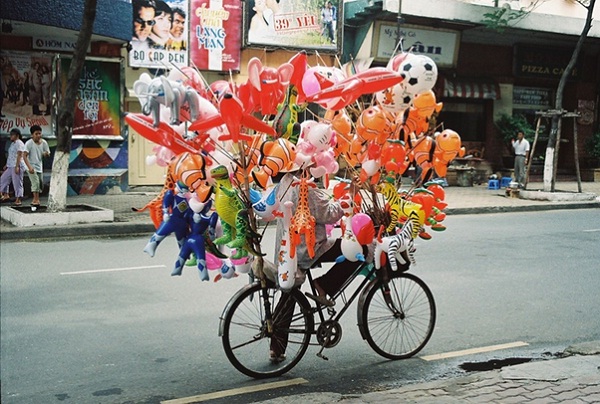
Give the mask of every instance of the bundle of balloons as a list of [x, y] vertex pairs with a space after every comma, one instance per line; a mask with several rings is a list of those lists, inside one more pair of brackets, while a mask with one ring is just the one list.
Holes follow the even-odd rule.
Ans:
[[[306, 52], [300, 52], [279, 67], [264, 66], [258, 57], [248, 61], [248, 81], [238, 84], [221, 80], [208, 84], [198, 71], [190, 67], [171, 70], [167, 75], [154, 78], [144, 72], [133, 85], [142, 107], [142, 113], [128, 113], [125, 119], [133, 129], [157, 145], [147, 163], [168, 167], [163, 192], [138, 212], [148, 210], [157, 229], [144, 250], [152, 256], [164, 238], [174, 232], [180, 249], [171, 275], [180, 275], [186, 262], [191, 259], [197, 267], [202, 280], [210, 280], [209, 270], [219, 271], [214, 280], [251, 272], [252, 260], [262, 262], [261, 233], [257, 226], [282, 218], [287, 229], [276, 264], [279, 287], [292, 288], [296, 267], [295, 246], [304, 239], [311, 251], [311, 212], [300, 202], [295, 212], [277, 201], [277, 175], [294, 167], [304, 168], [295, 184], [301, 195], [319, 179], [346, 208], [346, 216], [341, 222], [343, 258], [354, 261], [362, 259], [362, 245], [377, 243], [375, 265], [382, 266], [388, 259], [393, 270], [401, 259], [412, 259], [413, 241], [416, 237], [431, 239], [431, 232], [444, 230], [445, 191], [435, 179], [445, 177], [449, 163], [464, 152], [459, 134], [449, 128], [437, 133], [433, 123], [442, 106], [432, 90], [437, 78], [437, 67], [430, 57], [403, 52], [393, 57], [386, 67], [371, 67], [347, 77], [339, 68], [308, 65]], [[420, 174], [408, 189], [401, 188], [402, 175], [413, 165]], [[320, 116], [300, 122], [299, 117], [311, 102], [322, 107]], [[340, 162], [346, 167], [345, 178], [333, 177], [340, 172]]]

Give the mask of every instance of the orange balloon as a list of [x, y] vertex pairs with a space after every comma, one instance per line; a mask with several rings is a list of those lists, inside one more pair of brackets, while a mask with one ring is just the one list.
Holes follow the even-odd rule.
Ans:
[[378, 106], [373, 106], [363, 110], [356, 123], [356, 132], [363, 140], [372, 140], [382, 133], [391, 133], [391, 124], [384, 110]]
[[178, 160], [175, 165], [175, 172], [176, 178], [184, 183], [191, 192], [195, 192], [198, 188], [206, 183], [205, 161], [203, 156], [199, 154], [195, 154], [186, 152]]
[[446, 162], [441, 161], [437, 159], [435, 159], [433, 165], [434, 169], [436, 173], [439, 177], [445, 177], [447, 173], [447, 169], [448, 167]]
[[398, 142], [393, 141], [393, 142], [388, 141], [384, 145], [381, 152], [381, 160], [382, 164], [386, 164], [388, 162], [400, 163], [405, 160], [406, 156], [406, 150], [402, 144]]
[[331, 121], [332, 126], [335, 131], [341, 134], [348, 136], [352, 129], [352, 122], [345, 109], [337, 111], [337, 112]]
[[412, 202], [420, 204], [422, 209], [425, 213], [425, 217], [429, 217], [431, 215], [435, 200], [433, 195], [423, 192], [412, 195], [410, 199]]
[[441, 201], [445, 200], [445, 191], [443, 187], [437, 184], [432, 184], [427, 187], [428, 188], [426, 189], [432, 192], [436, 200]]
[[337, 157], [342, 154], [348, 153], [348, 152], [350, 148], [350, 138], [345, 135], [340, 133], [336, 133], [335, 137], [336, 139], [334, 150], [335, 156]]
[[415, 138], [413, 135], [410, 142], [412, 149], [409, 154], [412, 161], [414, 161], [421, 166], [427, 162], [431, 162], [435, 145], [432, 138], [428, 136], [423, 136], [419, 138]]
[[435, 149], [434, 154], [440, 161], [447, 163], [454, 159], [461, 149], [461, 139], [458, 133], [450, 129], [446, 129], [439, 133], [435, 137], [436, 145]]

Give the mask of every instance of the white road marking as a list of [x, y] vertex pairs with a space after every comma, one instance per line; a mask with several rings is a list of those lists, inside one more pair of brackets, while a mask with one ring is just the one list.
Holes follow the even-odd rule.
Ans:
[[588, 229], [586, 230], [581, 230], [584, 232], [600, 232], [600, 229]]
[[116, 272], [142, 269], [165, 268], [167, 267], [164, 265], [155, 265], [151, 266], [143, 266], [135, 267], [117, 268], [103, 269], [91, 270], [81, 271], [65, 272], [61, 272], [60, 275], [76, 275], [96, 273]]
[[528, 346], [528, 343], [519, 341], [509, 343], [469, 349], [438, 354], [423, 356], [419, 358], [426, 361], [430, 361], [451, 358], [455, 357], [488, 352], [499, 350], [519, 347]]
[[249, 393], [267, 390], [301, 384], [308, 383], [307, 379], [301, 378], [290, 379], [292, 380], [267, 383], [251, 386], [231, 389], [194, 396], [170, 400], [162, 401], [161, 404], [186, 404], [199, 402]]

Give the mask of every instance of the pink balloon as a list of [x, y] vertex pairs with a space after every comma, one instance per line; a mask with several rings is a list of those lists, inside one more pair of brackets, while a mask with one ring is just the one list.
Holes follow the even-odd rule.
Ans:
[[373, 223], [371, 217], [366, 214], [362, 213], [356, 213], [352, 218], [352, 228], [353, 232], [355, 235], [359, 233], [364, 227], [369, 225]]
[[220, 269], [222, 265], [222, 260], [218, 258], [212, 254], [207, 252], [206, 255], [206, 263], [207, 267], [209, 270], [213, 270]]
[[307, 96], [313, 95], [321, 90], [320, 85], [314, 73], [319, 71], [317, 67], [313, 67], [306, 70], [306, 71], [302, 79], [302, 89]]

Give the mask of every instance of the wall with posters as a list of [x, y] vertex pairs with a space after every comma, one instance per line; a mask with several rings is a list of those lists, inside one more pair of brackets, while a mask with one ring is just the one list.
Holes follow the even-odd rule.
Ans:
[[[96, 60], [90, 58], [86, 61], [79, 83], [79, 91], [76, 99], [71, 157], [69, 169], [69, 193], [105, 193], [115, 187], [126, 190], [128, 161], [126, 136], [123, 135], [122, 106], [123, 93], [122, 89], [123, 65], [120, 60]], [[70, 59], [54, 57], [42, 53], [10, 51], [1, 50], [0, 55], [2, 66], [2, 82], [6, 84], [6, 96], [2, 104], [2, 118], [0, 128], [4, 148], [9, 131], [13, 128], [19, 128], [25, 139], [29, 138], [29, 129], [33, 124], [41, 125], [43, 135], [47, 140], [53, 152], [55, 147], [56, 103], [60, 103], [65, 88]], [[44, 161], [45, 172], [51, 172], [52, 156]]]

